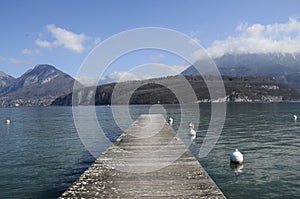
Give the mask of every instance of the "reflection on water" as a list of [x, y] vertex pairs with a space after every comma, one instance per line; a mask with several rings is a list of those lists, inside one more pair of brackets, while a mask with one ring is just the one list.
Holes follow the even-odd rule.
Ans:
[[191, 142], [195, 140], [196, 136], [197, 135], [190, 135], [190, 140]]
[[[174, 105], [160, 106], [131, 106], [129, 110], [130, 120], [123, 120], [122, 110], [119, 115], [112, 115], [111, 107], [104, 106], [96, 107], [99, 124], [109, 140], [113, 142], [121, 133], [121, 129], [117, 126], [126, 127], [142, 113], [163, 113], [166, 118], [172, 117], [174, 121], [172, 126], [176, 133], [185, 143], [228, 198], [295, 198], [300, 195], [300, 152], [300, 122], [294, 121], [293, 115], [300, 115], [300, 103], [272, 103], [268, 104], [228, 104], [226, 120], [222, 133], [213, 149], [208, 156], [201, 158], [199, 150], [206, 135], [211, 116], [209, 104], [200, 104], [200, 120], [194, 119], [199, 117], [189, 105], [178, 106]], [[75, 128], [71, 107], [38, 107], [34, 108], [16, 108], [0, 109], [0, 198], [56, 198], [79, 177], [79, 175], [95, 160], [84, 147], [80, 140]], [[240, 165], [230, 164], [230, 155], [236, 147], [244, 154], [244, 163]], [[190, 137], [189, 132], [189, 122], [195, 123], [196, 137]], [[10, 126], [4, 123], [8, 117], [11, 121]], [[120, 110], [125, 107], [119, 106]], [[114, 121], [118, 119], [118, 124]], [[182, 111], [186, 114], [181, 115]]]
[[242, 165], [244, 164], [238, 164], [230, 162], [230, 167], [232, 170], [232, 172], [233, 170], [235, 174], [238, 175], [243, 172], [242, 170], [244, 166]]

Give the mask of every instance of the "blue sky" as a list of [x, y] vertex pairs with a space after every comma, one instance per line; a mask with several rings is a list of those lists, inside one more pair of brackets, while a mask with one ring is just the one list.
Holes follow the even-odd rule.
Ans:
[[[0, 55], [0, 69], [10, 75], [17, 77], [36, 65], [44, 63], [51, 64], [70, 75], [75, 76], [83, 60], [96, 45], [113, 35], [132, 28], [151, 27], [160, 27], [173, 29], [189, 36], [202, 45], [213, 56], [220, 56], [225, 53], [231, 52], [300, 52], [300, 24], [300, 1], [296, 0], [249, 0], [245, 1], [235, 0], [211, 0], [207, 1], [201, 0], [111, 0], [79, 0], [75, 1], [69, 0], [26, 0], [22, 1], [16, 0], [1, 0], [0, 15], [1, 36]], [[122, 72], [127, 72], [136, 65], [155, 61], [170, 65], [180, 72], [186, 66], [181, 60], [169, 54], [155, 51], [148, 51], [122, 59], [111, 68], [110, 72], [117, 76]], [[138, 56], [140, 61], [135, 61]]]

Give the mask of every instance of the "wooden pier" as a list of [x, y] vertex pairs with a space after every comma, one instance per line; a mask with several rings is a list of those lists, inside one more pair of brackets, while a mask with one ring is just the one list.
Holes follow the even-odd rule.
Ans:
[[119, 137], [117, 141], [108, 148], [81, 176], [71, 187], [64, 192], [60, 198], [144, 198], [226, 198], [221, 191], [180, 139], [176, 137], [176, 135], [163, 116], [159, 114], [150, 114], [148, 115], [142, 115]]

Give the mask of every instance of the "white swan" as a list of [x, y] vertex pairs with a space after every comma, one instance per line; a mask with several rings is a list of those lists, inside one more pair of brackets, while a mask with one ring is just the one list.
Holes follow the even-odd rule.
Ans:
[[243, 155], [238, 149], [234, 149], [236, 150], [230, 155], [230, 159], [232, 163], [242, 164], [243, 162]]
[[10, 120], [8, 118], [5, 122], [6, 124], [10, 124]]
[[173, 125], [173, 118], [171, 116], [169, 119], [169, 124], [172, 125]]
[[190, 141], [193, 141], [196, 137], [196, 135], [190, 135]]
[[189, 124], [189, 127], [192, 127], [194, 130], [194, 125], [191, 121]]
[[297, 115], [293, 115], [294, 121], [297, 121]]
[[190, 131], [189, 132], [190, 136], [196, 136], [196, 132], [193, 127], [190, 126]]

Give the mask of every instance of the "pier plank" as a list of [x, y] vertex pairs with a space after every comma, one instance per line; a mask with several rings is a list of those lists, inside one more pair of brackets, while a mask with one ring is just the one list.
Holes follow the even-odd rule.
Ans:
[[196, 159], [186, 147], [182, 141], [178, 138], [173, 130], [168, 124], [163, 116], [158, 114], [141, 115], [116, 141], [116, 142], [107, 149], [80, 177], [72, 186], [61, 195], [60, 199], [73, 198], [165, 198], [226, 198], [221, 191]]

